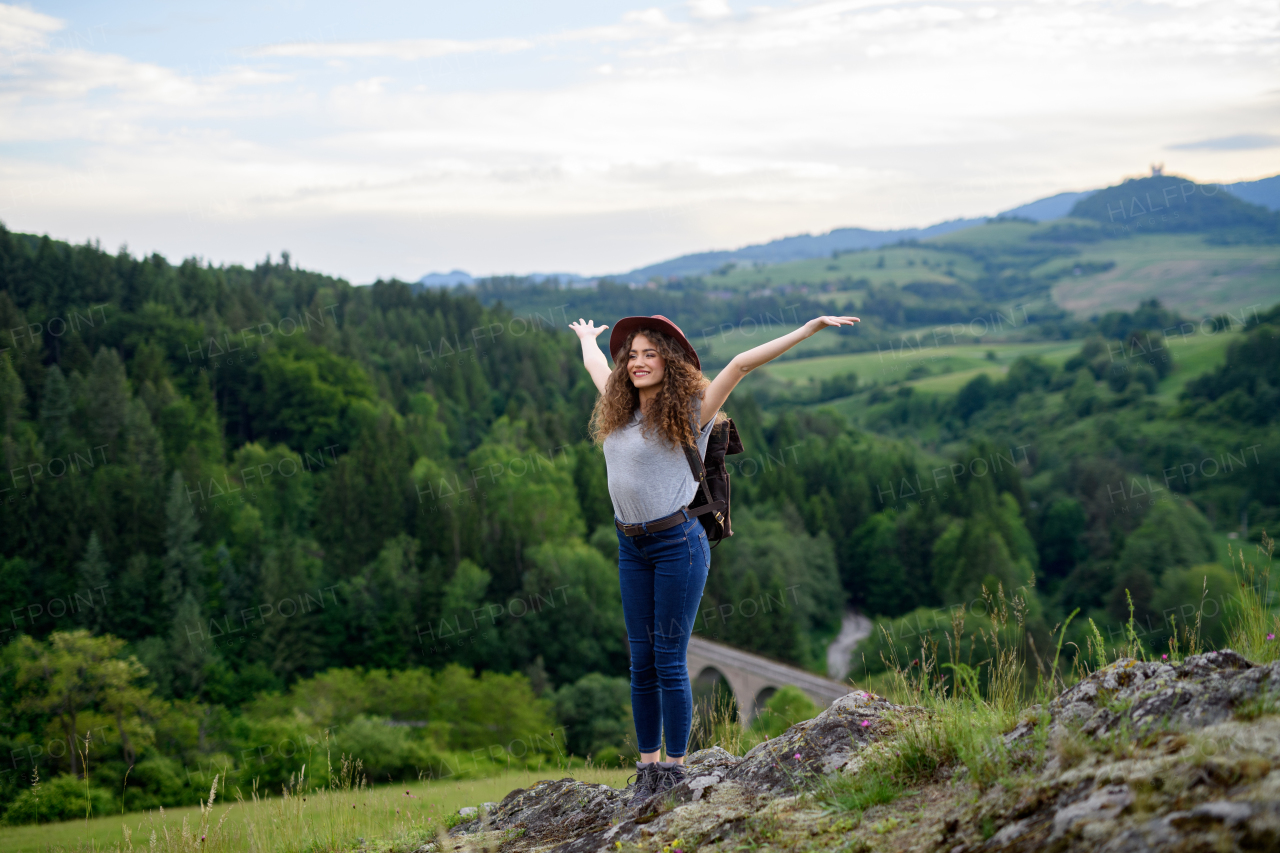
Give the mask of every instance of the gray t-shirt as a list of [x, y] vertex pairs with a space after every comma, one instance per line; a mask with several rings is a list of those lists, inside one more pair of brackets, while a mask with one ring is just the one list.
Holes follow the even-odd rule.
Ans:
[[[606, 462], [609, 490], [616, 517], [625, 524], [653, 521], [677, 511], [693, 500], [698, 488], [683, 450], [678, 446], [669, 446], [656, 429], [646, 436], [640, 428], [642, 415], [638, 409], [629, 424], [609, 434], [602, 444]], [[704, 461], [711, 430], [715, 417], [701, 428], [697, 442], [699, 455]], [[691, 410], [697, 419], [702, 400], [698, 395], [693, 401]]]

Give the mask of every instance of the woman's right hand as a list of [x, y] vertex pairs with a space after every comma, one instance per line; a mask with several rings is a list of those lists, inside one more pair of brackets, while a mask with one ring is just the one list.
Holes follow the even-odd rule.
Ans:
[[570, 323], [569, 327], [575, 331], [581, 340], [592, 339], [597, 338], [602, 331], [609, 328], [607, 325], [595, 326], [593, 321], [585, 321], [581, 318], [575, 323]]
[[576, 322], [568, 324], [578, 335], [582, 346], [583, 362], [600, 394], [605, 393], [611, 373], [606, 357], [594, 343], [588, 344], [587, 341], [593, 341], [609, 326], [603, 325], [598, 327], [591, 321], [586, 321], [581, 318]]

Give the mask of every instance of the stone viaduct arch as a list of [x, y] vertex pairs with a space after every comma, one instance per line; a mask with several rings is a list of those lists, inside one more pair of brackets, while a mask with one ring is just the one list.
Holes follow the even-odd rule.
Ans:
[[740, 723], [748, 725], [772, 692], [786, 685], [796, 686], [820, 707], [825, 707], [853, 690], [848, 685], [723, 644], [694, 636], [689, 641], [686, 659], [691, 682], [709, 670], [719, 673], [728, 683], [738, 705]]

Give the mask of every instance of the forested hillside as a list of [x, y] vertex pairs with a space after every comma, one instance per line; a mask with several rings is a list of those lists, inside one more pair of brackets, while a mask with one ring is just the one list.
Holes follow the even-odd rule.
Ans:
[[[326, 726], [344, 726], [350, 752], [379, 732], [396, 731], [413, 743], [378, 745], [390, 775], [445, 772], [451, 752], [544, 736], [543, 752], [609, 755], [626, 749], [627, 719], [625, 638], [612, 555], [617, 548], [601, 453], [584, 442], [594, 392], [562, 312], [520, 316], [445, 294], [419, 293], [396, 281], [360, 288], [281, 263], [218, 269], [2, 232], [0, 236], [0, 321], [5, 329], [0, 389], [6, 480], [2, 487], [0, 591], [8, 656], [0, 680], [4, 711], [1, 734], [15, 758], [0, 784], [5, 801], [30, 784], [34, 772], [76, 771], [68, 733], [98, 727], [99, 777], [123, 784], [126, 768], [141, 755], [153, 764], [127, 778], [129, 806], [193, 796], [212, 761], [227, 759], [246, 781], [263, 771], [239, 752], [273, 740], [261, 727], [314, 743]], [[806, 426], [793, 418], [771, 425], [746, 401], [735, 412], [761, 471], [738, 482], [734, 505], [759, 519], [717, 553], [705, 607], [714, 617], [700, 630], [803, 665], [819, 665], [823, 638], [838, 627], [842, 597], [833, 543], [805, 531], [791, 505], [760, 500], [796, 478]], [[380, 670], [430, 669], [451, 684], [455, 702], [436, 712], [409, 702], [339, 701], [333, 713], [305, 701], [250, 705], [252, 698], [344, 666]], [[83, 673], [122, 654], [134, 654], [144, 669], [77, 689], [73, 714], [37, 673]], [[483, 720], [506, 712], [482, 698], [498, 673], [509, 673], [540, 699], [529, 719], [491, 729]], [[428, 729], [367, 727], [369, 715], [434, 721]], [[262, 777], [278, 784], [306, 760], [291, 753]], [[733, 618], [751, 598], [753, 619]]]
[[[608, 324], [599, 300], [631, 293], [625, 311], [667, 314], [687, 329], [735, 321], [736, 311], [786, 313], [777, 335], [830, 308], [766, 294], [686, 305], [675, 290], [558, 291], [555, 304], [513, 314], [500, 302], [382, 282], [363, 288], [294, 267], [289, 256], [248, 269], [140, 258], [0, 230], [0, 419], [6, 475], [0, 487], [0, 633], [6, 642], [0, 741], [13, 759], [0, 780], [0, 809], [40, 775], [81, 770], [66, 745], [95, 731], [89, 763], [130, 805], [192, 801], [212, 764], [280, 785], [307, 760], [301, 750], [264, 759], [263, 744], [320, 743], [327, 729], [346, 751], [368, 753], [384, 779], [455, 773], [467, 751], [574, 753], [612, 756], [628, 752], [627, 655], [616, 576], [616, 540], [601, 453], [585, 440], [594, 391], [566, 323], [583, 315]], [[1230, 574], [1215, 564], [1229, 531], [1251, 539], [1280, 519], [1278, 307], [1202, 323], [1153, 304], [1070, 324], [1051, 312], [1030, 338], [1079, 337], [1061, 362], [1023, 355], [942, 392], [913, 384], [930, 373], [928, 353], [911, 352], [925, 370], [882, 379], [841, 375], [798, 391], [755, 375], [727, 403], [747, 450], [732, 462], [735, 537], [716, 548], [696, 632], [820, 672], [846, 604], [859, 606], [901, 635], [980, 598], [982, 588], [1034, 586], [1028, 623], [1037, 638], [1077, 608], [1106, 626], [1128, 617], [1126, 590], [1152, 633], [1171, 609], [1185, 619], [1207, 574], [1212, 596], [1230, 595]], [[946, 310], [984, 309], [1046, 288], [1059, 274], [998, 275], [993, 264], [1018, 254], [1003, 244], [967, 258], [973, 274]], [[1187, 355], [1208, 338], [1224, 346], [1203, 366]], [[881, 667], [874, 642], [856, 663], [864, 676]], [[529, 713], [508, 718], [499, 695], [517, 698]]]

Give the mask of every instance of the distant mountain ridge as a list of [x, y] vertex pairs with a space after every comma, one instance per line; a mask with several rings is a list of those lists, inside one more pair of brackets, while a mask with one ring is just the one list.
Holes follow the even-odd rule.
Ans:
[[[452, 287], [462, 285], [473, 285], [478, 280], [463, 270], [454, 270], [448, 273], [430, 273], [421, 277], [413, 286], [418, 288], [431, 287]], [[518, 277], [526, 279], [535, 284], [539, 284], [552, 279], [558, 279], [563, 283], [571, 286], [581, 284], [589, 281], [586, 277], [573, 273], [533, 273]]]
[[613, 277], [620, 281], [643, 282], [655, 276], [661, 277], [695, 275], [711, 272], [727, 263], [752, 263], [772, 264], [824, 256], [836, 251], [852, 251], [874, 248], [909, 239], [923, 239], [948, 233], [983, 223], [986, 219], [957, 219], [927, 227], [881, 231], [858, 228], [840, 228], [817, 236], [804, 234], [730, 250], [695, 253], [633, 270]]
[[430, 273], [422, 276], [417, 283], [429, 287], [451, 287], [459, 285], [469, 285], [474, 283], [473, 276], [461, 270], [454, 270], [448, 273]]
[[[654, 276], [695, 275], [711, 272], [727, 263], [753, 262], [770, 264], [819, 257], [838, 251], [878, 248], [908, 239], [924, 239], [984, 223], [987, 217], [952, 220], [924, 228], [879, 231], [859, 228], [841, 228], [818, 236], [800, 235], [732, 250], [691, 254], [633, 270], [613, 278], [630, 282], [643, 282]], [[1075, 206], [1103, 190], [1096, 189], [1079, 192], [1063, 192], [1000, 212], [997, 217], [1022, 217], [1039, 222], [1067, 216]], [[1275, 211], [1280, 210], [1280, 175], [1260, 180], [1220, 186], [1243, 200]]]
[[1232, 184], [1223, 184], [1222, 188], [1244, 201], [1261, 206], [1273, 211], [1280, 211], [1280, 175], [1249, 182], [1240, 182]]
[[1030, 219], [1039, 222], [1060, 218], [1067, 216], [1075, 204], [1094, 194], [1097, 190], [1080, 192], [1064, 192], [1001, 212], [997, 217], [1018, 217]]
[[[839, 252], [878, 248], [911, 239], [926, 239], [984, 223], [989, 217], [953, 219], [922, 228], [879, 230], [850, 227], [837, 229], [818, 235], [802, 234], [730, 250], [707, 251], [685, 255], [608, 277], [618, 281], [639, 284], [656, 277], [665, 278], [706, 274], [729, 264], [751, 263], [770, 264], [820, 257]], [[1106, 189], [1063, 192], [1000, 212], [997, 217], [1021, 217], [1039, 222], [1066, 217], [1081, 203]], [[1280, 174], [1260, 180], [1217, 185], [1242, 201], [1274, 211], [1280, 211]], [[460, 269], [447, 273], [431, 273], [419, 279], [418, 286], [443, 287], [474, 284], [475, 279]], [[552, 273], [523, 276], [535, 284], [552, 278], [573, 284], [589, 284], [592, 280], [573, 273]]]

